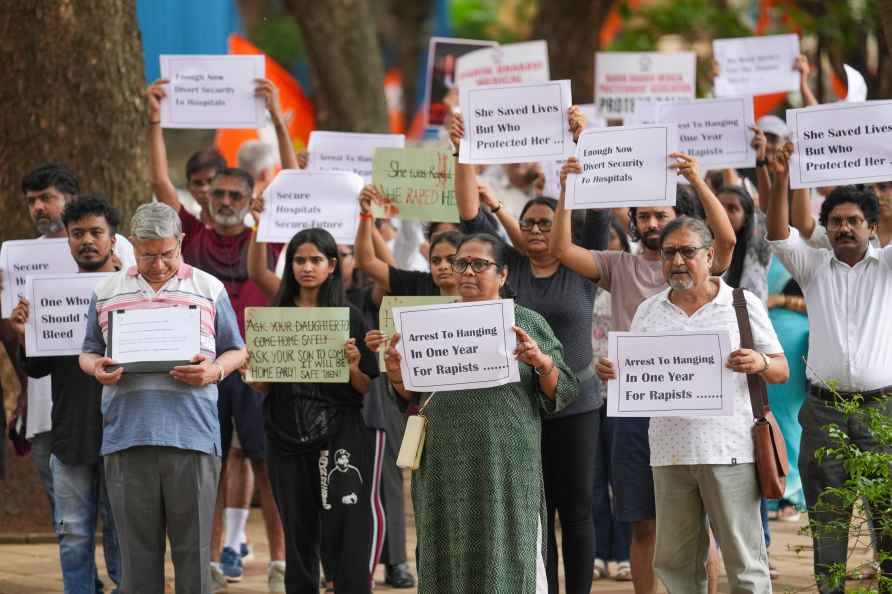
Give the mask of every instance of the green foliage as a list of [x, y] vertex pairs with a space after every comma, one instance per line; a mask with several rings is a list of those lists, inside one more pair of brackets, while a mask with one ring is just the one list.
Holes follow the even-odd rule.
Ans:
[[[845, 429], [833, 424], [825, 426], [831, 446], [818, 449], [816, 456], [820, 464], [842, 464], [850, 478], [840, 487], [824, 489], [811, 513], [808, 531], [813, 537], [853, 537], [860, 542], [869, 542], [870, 514], [874, 520], [874, 529], [878, 538], [892, 538], [892, 522], [884, 522], [883, 518], [892, 518], [892, 418], [886, 414], [888, 398], [866, 404], [860, 395], [845, 399], [839, 398], [831, 405], [847, 419]], [[870, 436], [876, 444], [868, 451], [862, 450], [851, 441], [848, 431]], [[864, 593], [882, 591], [892, 586], [892, 579], [879, 576], [877, 583], [854, 591]], [[831, 579], [838, 584], [845, 584], [846, 567], [841, 565], [832, 568]], [[881, 563], [891, 558], [887, 553], [877, 552], [876, 562]], [[846, 511], [855, 509], [851, 522], [846, 519]], [[840, 516], [844, 519], [829, 519]]]
[[251, 40], [256, 46], [278, 63], [287, 69], [291, 68], [296, 62], [304, 57], [305, 52], [301, 34], [293, 17], [283, 13], [265, 19], [251, 33]]
[[449, 15], [454, 37], [472, 39], [493, 40], [502, 43], [509, 43], [523, 41], [529, 39], [530, 31], [529, 26], [538, 11], [539, 4], [538, 0], [451, 0], [449, 7]]
[[614, 51], [649, 51], [656, 50], [659, 39], [666, 35], [677, 35], [689, 43], [716, 38], [748, 36], [753, 33], [742, 20], [740, 11], [722, 7], [713, 0], [677, 0], [652, 4], [638, 9], [632, 9], [627, 0], [623, 0], [619, 7], [624, 23], [622, 31], [607, 49]]

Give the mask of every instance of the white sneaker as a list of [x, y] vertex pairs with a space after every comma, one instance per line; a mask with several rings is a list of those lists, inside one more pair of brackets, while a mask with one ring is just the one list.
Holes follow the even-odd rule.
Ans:
[[272, 594], [284, 594], [286, 591], [284, 582], [286, 565], [284, 561], [272, 561], [269, 563], [268, 574], [268, 591]]
[[227, 579], [218, 563], [211, 562], [210, 566], [212, 591], [215, 594], [226, 591], [228, 587]]

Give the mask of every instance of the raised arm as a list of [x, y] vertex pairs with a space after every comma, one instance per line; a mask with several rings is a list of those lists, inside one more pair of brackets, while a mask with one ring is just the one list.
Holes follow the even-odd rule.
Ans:
[[151, 188], [158, 200], [170, 206], [179, 213], [181, 205], [175, 188], [169, 177], [167, 156], [162, 129], [160, 125], [160, 102], [166, 98], [165, 85], [170, 82], [165, 79], [159, 79], [149, 86], [146, 92], [148, 119], [147, 141], [149, 150], [150, 182]]
[[360, 208], [360, 218], [354, 248], [356, 262], [360, 269], [365, 271], [372, 279], [388, 292], [390, 291], [389, 278], [390, 266], [383, 260], [377, 256], [373, 239], [374, 219], [371, 210], [372, 202], [378, 198], [379, 194], [378, 190], [372, 185], [367, 185], [362, 190], [359, 196]]
[[549, 247], [551, 254], [559, 259], [561, 263], [579, 274], [596, 282], [600, 281], [601, 274], [595, 259], [589, 251], [572, 243], [571, 217], [572, 211], [565, 209], [565, 199], [567, 179], [568, 175], [581, 173], [582, 169], [575, 157], [570, 157], [562, 167], [560, 175], [561, 190], [551, 235]]
[[278, 89], [269, 79], [255, 79], [256, 86], [255, 95], [263, 98], [275, 129], [282, 168], [287, 169], [298, 169], [298, 161], [293, 144], [290, 138], [287, 123], [284, 119], [281, 109]]
[[803, 100], [805, 106], [813, 106], [820, 105], [809, 86], [808, 80], [811, 73], [811, 69], [808, 58], [803, 54], [799, 54], [795, 60], [793, 68], [800, 72], [800, 90]]
[[487, 206], [492, 214], [496, 217], [504, 229], [516, 249], [526, 254], [526, 243], [517, 220], [503, 206], [502, 202], [495, 197], [489, 185], [484, 182], [479, 182], [477, 186], [477, 190], [480, 202]]
[[724, 272], [730, 264], [736, 242], [736, 235], [724, 207], [700, 174], [698, 161], [693, 157], [682, 153], [671, 153], [670, 156], [676, 159], [676, 163], [671, 166], [691, 184], [705, 212], [706, 222], [714, 235], [715, 245], [715, 258], [713, 263], [712, 272], [716, 274]]
[[[272, 299], [278, 292], [281, 281], [269, 267], [267, 244], [257, 241], [257, 230], [264, 208], [264, 196], [259, 196], [251, 202], [251, 213], [255, 222], [248, 248], [247, 257], [247, 268], [249, 279], [257, 285], [268, 299]], [[291, 265], [286, 262], [286, 267]]]
[[455, 182], [456, 198], [460, 220], [473, 220], [478, 216], [480, 202], [476, 172], [473, 165], [458, 163], [458, 156], [459, 146], [464, 133], [463, 117], [460, 113], [452, 112], [449, 126], [449, 137], [453, 147], [456, 160], [455, 167]]
[[794, 148], [792, 143], [787, 142], [783, 147], [779, 148], [774, 159], [773, 168], [775, 175], [775, 181], [767, 215], [766, 226], [768, 240], [782, 240], [789, 237], [789, 208], [787, 198], [787, 189], [789, 182], [789, 158]]
[[756, 153], [756, 168], [757, 190], [759, 194], [759, 206], [763, 213], [767, 213], [767, 204], [770, 198], [771, 188], [772, 182], [769, 170], [769, 164], [767, 161], [767, 139], [763, 131], [757, 127], [749, 128], [755, 133], [751, 145]]

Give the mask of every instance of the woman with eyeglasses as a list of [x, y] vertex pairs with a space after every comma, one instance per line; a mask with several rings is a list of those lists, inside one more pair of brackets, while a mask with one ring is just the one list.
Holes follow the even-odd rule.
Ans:
[[[473, 165], [456, 163], [456, 195], [463, 232], [493, 231], [487, 223], [480, 205], [482, 200], [497, 217], [514, 244], [504, 252], [509, 271], [506, 280], [516, 295], [517, 303], [542, 315], [563, 345], [566, 360], [579, 384], [579, 397], [571, 406], [545, 421], [542, 431], [541, 449], [547, 516], [548, 559], [546, 566], [550, 593], [558, 592], [557, 541], [555, 535], [555, 514], [560, 515], [566, 589], [567, 594], [588, 594], [591, 587], [594, 555], [594, 531], [592, 517], [595, 457], [599, 425], [598, 410], [602, 402], [592, 365], [593, 355], [591, 341], [592, 315], [596, 284], [563, 265], [549, 250], [557, 200], [546, 197], [535, 197], [525, 205], [517, 222], [486, 188], [479, 186]], [[607, 216], [601, 216], [588, 234], [597, 240], [601, 249], [607, 246]], [[454, 114], [450, 126], [450, 139], [456, 148], [465, 134], [461, 114]], [[586, 124], [578, 106], [569, 111], [569, 125], [576, 138]]]
[[[520, 304], [515, 306], [516, 357], [520, 367], [520, 382], [491, 388], [419, 394], [406, 391], [400, 370], [399, 335], [394, 333], [385, 355], [386, 370], [392, 386], [403, 399], [416, 404], [426, 403], [427, 430], [420, 468], [413, 473], [413, 498], [418, 539], [417, 560], [420, 594], [455, 592], [499, 594], [544, 594], [547, 590], [544, 572], [544, 494], [540, 452], [541, 416], [563, 410], [577, 395], [576, 378], [564, 361], [562, 346], [542, 316]], [[462, 240], [454, 261], [455, 281], [463, 303], [500, 298], [510, 272], [508, 265], [508, 249], [500, 239], [488, 234], [474, 234]]]
[[[265, 394], [264, 409], [269, 475], [286, 536], [286, 564], [285, 585], [288, 592], [318, 592], [320, 544], [336, 593], [370, 594], [374, 570], [381, 552], [384, 519], [380, 498], [381, 460], [384, 444], [384, 433], [364, 425], [361, 408], [371, 380], [378, 375], [377, 362], [362, 340], [366, 330], [362, 314], [354, 307], [350, 307], [350, 338], [344, 346], [344, 354], [349, 370], [349, 383], [254, 383], [251, 387]], [[343, 286], [341, 257], [333, 237], [327, 231], [315, 228], [299, 231], [286, 247], [286, 265], [278, 292], [271, 303], [277, 307], [348, 307]]]

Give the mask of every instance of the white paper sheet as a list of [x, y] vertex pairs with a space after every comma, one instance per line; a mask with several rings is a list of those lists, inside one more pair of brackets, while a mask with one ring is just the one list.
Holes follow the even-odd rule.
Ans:
[[26, 327], [26, 353], [28, 357], [61, 356], [77, 355], [81, 352], [86, 330], [88, 309], [96, 286], [103, 280], [109, 277], [112, 273], [71, 273], [33, 276], [27, 278], [26, 291], [30, 306], [28, 323]]
[[169, 307], [167, 308], [113, 310], [110, 314], [109, 355], [117, 363], [126, 366], [130, 364], [158, 362], [187, 362], [200, 353], [200, 311], [196, 308], [188, 307]]
[[405, 148], [405, 136], [401, 134], [377, 134], [319, 131], [311, 131], [308, 143], [309, 162], [307, 169], [317, 171], [349, 171], [361, 176], [366, 184], [371, 183], [374, 150], [380, 147]]
[[595, 63], [595, 93], [596, 103], [603, 117], [627, 117], [635, 112], [639, 103], [654, 101], [688, 100], [696, 97], [696, 53], [689, 52], [597, 52]]
[[25, 296], [26, 282], [27, 276], [43, 274], [76, 273], [78, 269], [76, 263], [71, 254], [67, 238], [51, 238], [49, 239], [19, 240], [4, 241], [0, 250], [0, 272], [2, 276], [2, 317], [5, 319], [9, 317], [20, 298]]
[[713, 40], [713, 54], [719, 68], [719, 74], [714, 81], [714, 89], [716, 96], [759, 95], [797, 90], [799, 86], [799, 73], [793, 67], [799, 52], [799, 40], [796, 34], [777, 35]]

